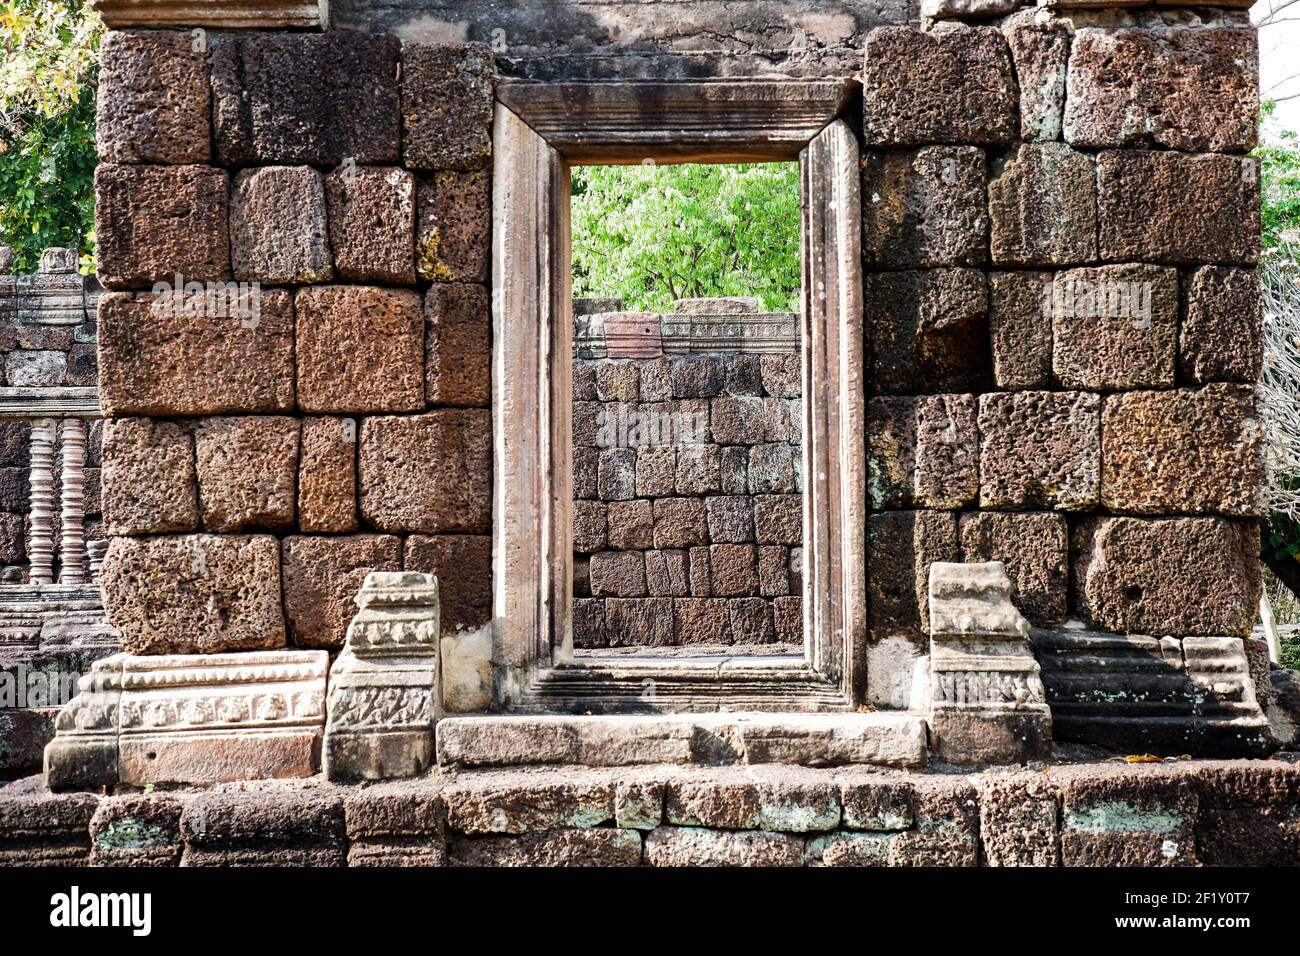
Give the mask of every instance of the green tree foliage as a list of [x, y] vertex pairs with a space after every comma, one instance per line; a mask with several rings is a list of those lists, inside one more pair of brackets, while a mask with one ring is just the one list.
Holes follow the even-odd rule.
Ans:
[[94, 128], [98, 46], [103, 24], [82, 0], [0, 0], [0, 244], [14, 246], [17, 271], [34, 271], [42, 249], [51, 245], [81, 248], [85, 271], [93, 267], [93, 173], [96, 162]]
[[[1266, 254], [1274, 254], [1283, 246], [1294, 248], [1300, 244], [1300, 138], [1294, 131], [1281, 130], [1254, 151], [1261, 164], [1262, 220], [1262, 241]], [[1262, 108], [1262, 120], [1265, 125], [1274, 112], [1275, 104], [1267, 101]]]
[[620, 296], [628, 310], [666, 311], [677, 298], [744, 295], [758, 296], [769, 310], [797, 310], [800, 285], [799, 169], [796, 163], [657, 166], [653, 165], [580, 167], [573, 170], [572, 231], [575, 296]]

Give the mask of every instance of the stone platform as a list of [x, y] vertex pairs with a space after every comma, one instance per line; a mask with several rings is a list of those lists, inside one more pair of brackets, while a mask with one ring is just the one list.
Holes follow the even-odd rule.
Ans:
[[862, 768], [814, 769], [769, 765], [718, 767], [649, 766], [617, 769], [559, 768], [439, 772], [422, 778], [364, 786], [331, 784], [323, 779], [222, 784], [210, 789], [113, 795], [51, 794], [38, 776], [0, 787], [0, 865], [350, 865], [952, 866], [1289, 865], [1300, 863], [1300, 753], [1269, 760], [1124, 762], [1056, 762], [1018, 771], [897, 771]]

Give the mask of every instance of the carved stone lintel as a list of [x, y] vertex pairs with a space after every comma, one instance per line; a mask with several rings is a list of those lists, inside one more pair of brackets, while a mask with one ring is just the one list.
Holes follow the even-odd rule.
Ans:
[[80, 694], [58, 714], [55, 738], [45, 750], [45, 771], [50, 789], [84, 789], [119, 784], [141, 785], [167, 783], [209, 784], [234, 780], [310, 776], [316, 773], [324, 720], [325, 687], [328, 658], [326, 651], [279, 650], [227, 654], [140, 656], [120, 654], [98, 661], [79, 684]]
[[438, 586], [433, 576], [412, 572], [371, 572], [355, 599], [360, 610], [349, 625], [345, 646], [330, 671], [323, 768], [329, 780], [380, 779], [418, 775], [434, 763], [434, 727], [441, 711], [439, 650], [440, 638]]
[[936, 562], [930, 566], [929, 591], [931, 650], [928, 670], [930, 719], [933, 748], [940, 759], [953, 763], [1016, 763], [1051, 755], [1051, 717], [1039, 671], [1029, 641], [1029, 625], [1010, 601], [1011, 585], [1002, 562], [967, 564]]
[[200, 27], [215, 29], [324, 29], [328, 21], [328, 0], [92, 0], [92, 5], [109, 29]]

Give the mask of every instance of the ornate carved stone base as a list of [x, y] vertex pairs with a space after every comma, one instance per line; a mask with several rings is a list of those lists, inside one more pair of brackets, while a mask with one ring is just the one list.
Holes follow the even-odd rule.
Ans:
[[1277, 747], [1260, 704], [1243, 640], [1235, 637], [1164, 637], [1132, 636], [1069, 628], [1034, 632], [1033, 638], [1058, 737], [1130, 752], [1216, 756], [1260, 756]]
[[58, 714], [55, 738], [45, 750], [45, 772], [50, 789], [89, 789], [120, 784], [140, 785], [166, 783], [206, 784], [233, 780], [309, 776], [319, 771], [328, 656], [325, 651], [279, 650], [262, 652], [144, 657], [120, 654], [98, 661], [80, 682], [80, 694]]
[[929, 593], [931, 644], [928, 685], [932, 750], [939, 759], [954, 763], [1017, 763], [1050, 756], [1052, 724], [1039, 671], [1029, 643], [1029, 625], [1010, 601], [1011, 584], [1002, 563], [966, 564], [936, 562], [930, 566]]
[[331, 780], [378, 779], [418, 775], [434, 763], [434, 728], [440, 709], [438, 690], [440, 681], [439, 651], [440, 629], [438, 589], [434, 576], [411, 572], [373, 572], [368, 575], [355, 601], [360, 610], [349, 625], [345, 647], [331, 669], [329, 680], [329, 717], [325, 735], [325, 773]]

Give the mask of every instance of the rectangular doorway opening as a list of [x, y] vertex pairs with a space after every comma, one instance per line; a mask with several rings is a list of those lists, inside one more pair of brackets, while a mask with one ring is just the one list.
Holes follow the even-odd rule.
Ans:
[[[852, 85], [834, 81], [540, 83], [521, 81], [499, 85], [493, 136], [494, 706], [502, 712], [592, 714], [853, 710], [865, 684], [865, 475], [859, 142], [843, 116], [857, 112]], [[670, 270], [653, 258], [673, 244], [694, 268]], [[676, 205], [655, 212], [653, 202], [669, 194]]]
[[799, 163], [573, 165], [571, 167], [573, 301], [572, 436], [573, 643], [575, 660], [607, 658], [803, 657], [802, 412], [800, 214]]

